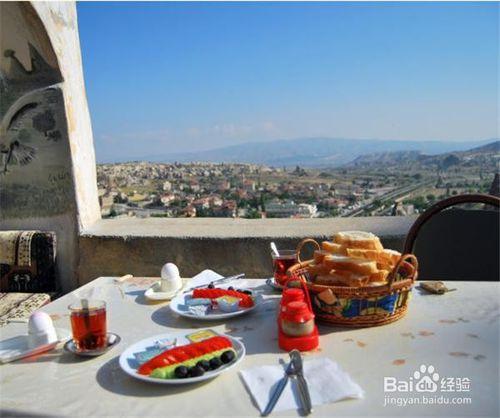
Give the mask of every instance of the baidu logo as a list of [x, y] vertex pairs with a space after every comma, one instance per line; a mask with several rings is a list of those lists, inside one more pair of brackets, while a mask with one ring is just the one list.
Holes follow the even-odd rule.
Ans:
[[432, 393], [438, 391], [439, 374], [435, 370], [434, 366], [430, 365], [429, 366], [421, 365], [419, 370], [414, 372], [413, 376], [416, 382], [415, 385], [415, 390], [418, 392], [430, 392]]
[[440, 377], [433, 365], [427, 365], [423, 364], [407, 380], [398, 380], [394, 377], [384, 377], [384, 392], [426, 392], [433, 393], [437, 391]]
[[422, 364], [406, 379], [398, 379], [395, 377], [384, 377], [384, 389], [385, 395], [384, 402], [384, 406], [432, 405], [466, 404], [470, 404], [473, 399], [469, 396], [456, 396], [456, 395], [471, 391], [471, 379], [467, 377], [443, 377], [438, 373], [433, 365]]

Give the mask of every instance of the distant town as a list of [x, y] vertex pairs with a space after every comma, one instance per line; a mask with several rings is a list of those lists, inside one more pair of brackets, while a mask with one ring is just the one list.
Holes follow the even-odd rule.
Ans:
[[430, 156], [414, 151], [390, 152], [361, 156], [348, 164], [335, 168], [277, 167], [256, 164], [234, 163], [165, 163], [133, 162], [97, 165], [97, 172], [100, 204], [103, 217], [209, 217], [254, 218], [317, 218], [385, 215], [389, 216], [408, 215], [419, 213], [438, 200], [461, 193], [487, 192], [498, 187], [498, 171], [500, 159], [499, 141], [467, 151]]

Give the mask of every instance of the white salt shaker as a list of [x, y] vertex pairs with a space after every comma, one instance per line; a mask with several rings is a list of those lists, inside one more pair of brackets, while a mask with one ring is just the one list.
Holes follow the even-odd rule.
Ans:
[[51, 318], [47, 313], [43, 312], [34, 312], [30, 317], [28, 323], [28, 333], [29, 343], [30, 347], [34, 348], [39, 346], [53, 343], [59, 340]]
[[178, 267], [172, 263], [166, 263], [162, 268], [161, 273], [160, 290], [163, 292], [175, 292], [179, 290], [182, 286], [182, 281], [180, 276]]

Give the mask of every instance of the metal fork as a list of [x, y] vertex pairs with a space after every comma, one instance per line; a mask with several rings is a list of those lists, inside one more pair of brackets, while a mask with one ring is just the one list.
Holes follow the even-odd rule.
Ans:
[[290, 377], [294, 375], [295, 371], [291, 360], [285, 371], [284, 377], [280, 380], [269, 401], [265, 409], [260, 416], [264, 417], [267, 416], [271, 413], [280, 397], [286, 386]]

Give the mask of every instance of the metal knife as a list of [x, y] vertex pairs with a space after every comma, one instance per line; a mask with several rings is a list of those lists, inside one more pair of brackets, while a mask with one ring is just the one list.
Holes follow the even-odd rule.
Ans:
[[221, 278], [213, 281], [212, 282], [200, 285], [189, 288], [183, 291], [183, 293], [186, 293], [198, 288], [206, 287], [211, 283], [215, 285], [216, 284], [220, 284], [228, 282], [239, 279], [245, 277], [245, 272], [241, 274], [235, 275]]
[[312, 403], [307, 383], [303, 374], [303, 366], [301, 354], [298, 350], [293, 350], [289, 353], [293, 367], [293, 371], [296, 377], [297, 384], [299, 391], [299, 396], [301, 401], [303, 412], [307, 415], [312, 412]]
[[293, 364], [291, 361], [286, 368], [284, 377], [280, 380], [269, 401], [266, 407], [260, 416], [264, 417], [269, 415], [272, 411], [277, 402], [286, 386], [291, 375], [294, 373]]

